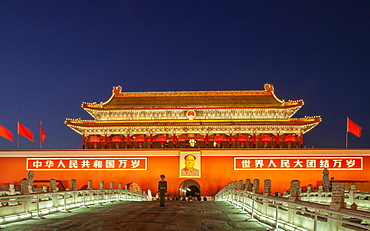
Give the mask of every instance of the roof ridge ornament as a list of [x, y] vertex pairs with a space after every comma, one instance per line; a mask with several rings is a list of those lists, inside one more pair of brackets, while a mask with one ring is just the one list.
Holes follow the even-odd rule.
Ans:
[[271, 84], [267, 83], [265, 84], [264, 85], [265, 91], [268, 92], [274, 92], [274, 86]]
[[122, 93], [122, 87], [120, 86], [115, 86], [117, 87], [113, 87], [112, 93], [117, 96], [118, 95]]

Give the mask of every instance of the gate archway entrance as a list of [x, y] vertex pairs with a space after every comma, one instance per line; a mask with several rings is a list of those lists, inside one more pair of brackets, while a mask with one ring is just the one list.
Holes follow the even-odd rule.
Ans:
[[198, 182], [194, 180], [186, 180], [182, 182], [179, 187], [180, 196], [189, 196], [196, 197], [200, 196], [201, 192], [201, 188]]

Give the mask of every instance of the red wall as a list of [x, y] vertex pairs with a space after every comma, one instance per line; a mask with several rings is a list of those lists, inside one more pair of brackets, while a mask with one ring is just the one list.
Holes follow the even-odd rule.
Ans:
[[[2, 187], [6, 186], [10, 183], [19, 183], [21, 179], [27, 178], [26, 161], [27, 157], [38, 158], [97, 157], [144, 157], [148, 158], [148, 166], [147, 170], [138, 171], [130, 170], [112, 170], [108, 171], [96, 170], [64, 170], [62, 171], [34, 170], [34, 180], [48, 180], [53, 179], [70, 182], [71, 179], [76, 179], [78, 188], [86, 185], [88, 180], [93, 180], [93, 188], [99, 188], [99, 181], [105, 181], [105, 188], [109, 188], [109, 182], [114, 181], [116, 188], [118, 183], [126, 184], [134, 182], [140, 185], [142, 189], [146, 191], [150, 189], [154, 194], [157, 190], [157, 184], [160, 179], [159, 175], [164, 174], [168, 183], [168, 193], [174, 195], [178, 195], [180, 184], [184, 181], [192, 178], [179, 178], [179, 169], [184, 166], [179, 166], [179, 150], [133, 151], [93, 151], [26, 151], [0, 152], [0, 167], [2, 174], [0, 174], [0, 183]], [[330, 170], [329, 175], [337, 180], [345, 180], [370, 181], [370, 150], [317, 150], [313, 149], [307, 150], [271, 150], [201, 150], [202, 155], [201, 178], [193, 178], [201, 185], [201, 195], [214, 195], [223, 187], [231, 181], [251, 179], [260, 179], [260, 191], [263, 192], [263, 181], [269, 178], [272, 182], [272, 192], [281, 192], [289, 189], [291, 180], [301, 180], [301, 186], [307, 186], [309, 183], [316, 187], [317, 182], [322, 180], [322, 169], [314, 170], [234, 170], [234, 157], [241, 156], [294, 156], [298, 155], [307, 157], [312, 156], [359, 156], [363, 157], [363, 170]], [[67, 188], [71, 185], [65, 185]]]

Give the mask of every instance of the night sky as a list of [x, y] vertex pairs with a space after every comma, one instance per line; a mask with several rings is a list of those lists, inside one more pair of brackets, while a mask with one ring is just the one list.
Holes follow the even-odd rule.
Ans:
[[10, 130], [15, 138], [13, 142], [0, 137], [0, 150], [17, 149], [17, 120], [34, 132], [36, 141], [32, 143], [23, 136], [19, 137], [20, 149], [39, 149], [39, 124], [41, 119], [47, 136], [43, 149], [81, 149], [81, 136], [63, 124], [66, 118], [93, 119], [81, 107], [82, 102], [104, 102], [110, 98], [113, 86], [121, 85], [126, 92], [194, 90], [198, 91], [227, 90], [262, 90], [265, 83], [273, 84], [278, 98], [286, 100], [304, 99], [305, 104], [293, 117], [299, 117], [321, 115], [323, 122], [305, 135], [305, 146], [319, 148], [345, 148], [346, 116], [362, 127], [362, 137], [358, 138], [349, 133], [349, 148], [370, 148], [370, 1], [220, 1], [216, 0], [204, 1], [52, 1], [0, 1], [0, 99], [1, 105], [0, 124]]

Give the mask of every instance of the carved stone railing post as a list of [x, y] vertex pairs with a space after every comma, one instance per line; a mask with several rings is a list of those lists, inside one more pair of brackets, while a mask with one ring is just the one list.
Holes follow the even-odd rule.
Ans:
[[244, 186], [243, 188], [243, 180], [239, 180], [238, 187], [239, 190], [243, 190]]
[[252, 192], [255, 193], [259, 193], [259, 179], [254, 179], [254, 182]]
[[351, 206], [354, 202], [354, 194], [356, 191], [356, 185], [352, 184], [350, 187], [349, 196], [349, 203]]
[[16, 194], [15, 191], [15, 185], [14, 184], [10, 184], [9, 187], [9, 194], [11, 195], [15, 195]]
[[344, 208], [346, 207], [346, 203], [344, 201], [344, 182], [338, 182], [334, 181], [332, 184], [332, 202], [330, 203], [330, 207], [331, 209], [340, 210], [340, 208]]
[[72, 191], [76, 191], [77, 189], [77, 184], [76, 179], [72, 179], [71, 182], [71, 189]]
[[309, 201], [310, 196], [311, 191], [312, 193], [312, 188], [311, 184], [307, 186], [307, 194], [306, 192], [307, 196], [309, 202], [310, 200]]
[[50, 179], [50, 186], [49, 191], [52, 192], [57, 192], [56, 181], [55, 179]]
[[295, 201], [300, 200], [300, 181], [298, 180], [293, 180], [292, 182], [291, 180], [290, 192], [289, 201]]
[[114, 189], [114, 182], [110, 182], [110, 189]]
[[100, 190], [103, 190], [104, 188], [104, 181], [100, 181]]
[[92, 184], [92, 180], [88, 180], [87, 190], [92, 190], [93, 188]]
[[118, 183], [118, 189], [121, 190], [122, 188], [122, 183]]
[[318, 198], [321, 198], [322, 197], [323, 187], [324, 186], [320, 185], [318, 187]]
[[246, 179], [246, 183], [245, 188], [246, 191], [252, 191], [251, 179], [250, 181], [250, 179]]
[[264, 191], [263, 195], [266, 196], [270, 196], [271, 194], [271, 181], [270, 179], [266, 179], [265, 181], [264, 179]]

